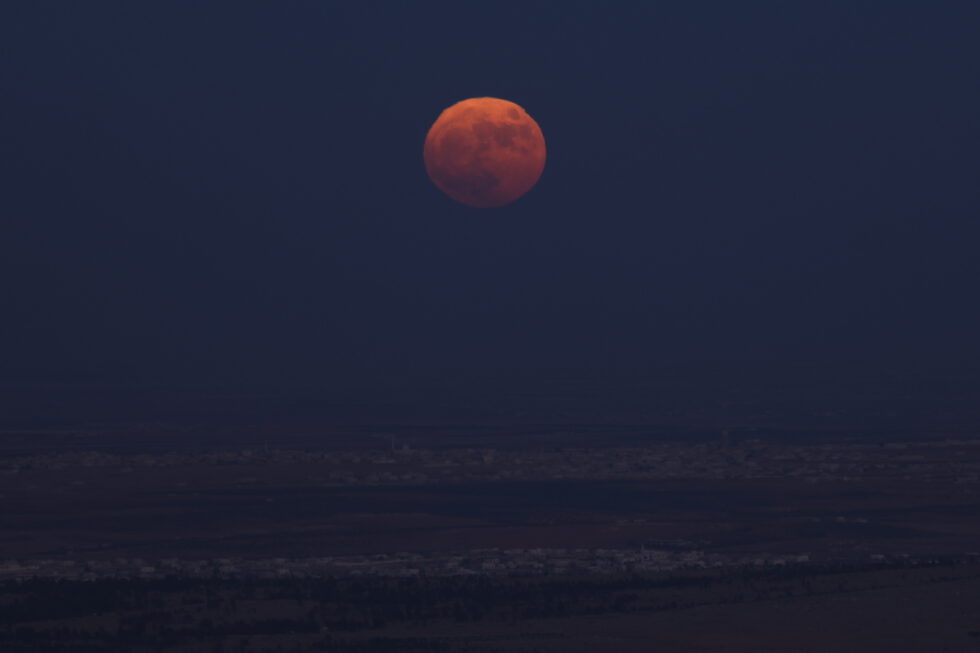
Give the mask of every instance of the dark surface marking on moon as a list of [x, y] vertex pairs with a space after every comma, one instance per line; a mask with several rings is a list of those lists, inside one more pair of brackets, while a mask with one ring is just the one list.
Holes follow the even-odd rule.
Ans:
[[500, 180], [494, 175], [473, 164], [466, 166], [462, 174], [455, 173], [452, 169], [440, 167], [436, 169], [441, 176], [441, 183], [448, 190], [463, 193], [468, 196], [483, 200], [492, 199], [492, 191], [500, 184]]
[[506, 148], [513, 147], [515, 137], [519, 135], [519, 131], [515, 125], [484, 120], [473, 125], [473, 129], [482, 144], [488, 143], [489, 139], [493, 139], [498, 146]]

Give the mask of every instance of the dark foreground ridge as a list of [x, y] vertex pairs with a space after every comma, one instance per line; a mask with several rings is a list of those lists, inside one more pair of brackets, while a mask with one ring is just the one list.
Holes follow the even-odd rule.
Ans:
[[778, 651], [965, 651], [980, 642], [980, 564], [959, 559], [866, 564], [833, 564], [679, 570], [662, 574], [556, 575], [532, 577], [392, 577], [240, 579], [170, 577], [162, 579], [107, 579], [84, 582], [45, 579], [0, 583], [0, 647], [6, 652], [213, 651], [268, 652], [482, 651], [567, 652], [607, 650]]

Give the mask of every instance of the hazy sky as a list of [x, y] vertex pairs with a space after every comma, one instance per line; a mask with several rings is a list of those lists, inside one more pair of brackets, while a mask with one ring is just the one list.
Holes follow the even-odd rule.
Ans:
[[[7, 0], [0, 5], [0, 300], [0, 383], [337, 386], [460, 371], [474, 376], [574, 368], [592, 372], [756, 365], [780, 362], [969, 365], [980, 363], [979, 255], [980, 219], [980, 4], [973, 2], [451, 2], [50, 2]], [[484, 94], [517, 101], [540, 123], [550, 154], [539, 186], [510, 207], [480, 211], [453, 203], [428, 181], [421, 159], [424, 135], [441, 110], [460, 99]]]

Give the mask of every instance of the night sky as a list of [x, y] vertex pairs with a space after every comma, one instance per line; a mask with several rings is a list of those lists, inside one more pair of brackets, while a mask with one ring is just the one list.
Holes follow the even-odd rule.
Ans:
[[[809, 368], [828, 375], [850, 368], [972, 368], [980, 364], [980, 255], [980, 4], [973, 2], [451, 2], [52, 2], [7, 0], [0, 5], [0, 387], [117, 386], [223, 390], [266, 388], [303, 394], [396, 384], [461, 384], [461, 379], [641, 375], [669, 380], [677, 371]], [[502, 209], [475, 210], [449, 200], [428, 181], [421, 157], [425, 133], [444, 107], [474, 95], [517, 101], [541, 124], [549, 159], [540, 183], [524, 198]]]

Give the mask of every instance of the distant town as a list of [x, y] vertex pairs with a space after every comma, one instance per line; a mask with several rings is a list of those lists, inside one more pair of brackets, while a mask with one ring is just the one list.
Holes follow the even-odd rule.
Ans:
[[[967, 485], [980, 484], [980, 440], [955, 440], [869, 444], [786, 445], [748, 439], [735, 445], [665, 443], [639, 447], [561, 448], [526, 450], [458, 448], [416, 449], [408, 446], [372, 451], [324, 451], [249, 447], [224, 451], [117, 454], [100, 451], [74, 451], [0, 459], [0, 474], [8, 475], [40, 470], [63, 471], [84, 468], [105, 468], [121, 474], [133, 474], [144, 468], [181, 468], [201, 466], [305, 465], [302, 481], [323, 486], [406, 485], [496, 480], [507, 481], [562, 479], [803, 479], [810, 482], [833, 481], [859, 482], [885, 479], [920, 482], [949, 481]], [[235, 478], [238, 485], [257, 485], [259, 478], [246, 475]]]
[[[914, 484], [920, 489], [934, 485], [947, 496], [951, 488], [969, 505], [980, 491], [980, 440], [871, 444], [789, 445], [747, 440], [731, 445], [724, 435], [717, 444], [665, 443], [639, 447], [506, 449], [389, 447], [364, 451], [326, 451], [253, 447], [219, 451], [120, 454], [101, 451], [76, 451], [5, 458], [0, 464], [0, 476], [28, 491], [40, 477], [48, 490], [63, 477], [66, 491], [85, 494], [110, 478], [139, 478], [149, 468], [166, 469], [172, 497], [194, 492], [203, 477], [189, 470], [220, 470], [223, 486], [261, 494], [267, 487], [272, 502], [284, 483], [254, 470], [285, 469], [290, 483], [307, 488], [388, 487], [422, 488], [436, 485], [446, 488], [476, 483], [483, 487], [525, 482], [713, 480], [725, 483], [768, 479], [817, 488], [822, 484], [877, 487]], [[668, 571], [689, 568], [804, 565], [835, 559], [883, 563], [917, 557], [892, 545], [876, 549], [872, 538], [849, 549], [845, 539], [832, 555], [821, 549], [756, 548], [750, 553], [713, 548], [711, 538], [657, 540], [638, 534], [639, 547], [488, 547], [460, 550], [447, 539], [441, 549], [347, 555], [272, 557], [231, 556], [218, 558], [114, 556], [99, 546], [87, 550], [99, 553], [87, 560], [86, 549], [64, 549], [56, 556], [0, 560], [0, 580], [55, 578], [84, 581], [105, 578], [257, 578], [381, 576], [419, 576], [607, 574]], [[795, 528], [871, 530], [875, 525], [876, 515], [841, 509], [840, 513], [800, 513]], [[633, 530], [645, 533], [656, 529], [648, 514], [609, 515], [606, 531]], [[968, 557], [978, 554], [961, 548], [945, 552]], [[329, 517], [322, 526], [331, 529]]]
[[[103, 560], [0, 560], [0, 582], [45, 579], [92, 581], [103, 579], [164, 579], [172, 577], [208, 579], [258, 579], [380, 577], [433, 577], [492, 576], [496, 577], [614, 575], [719, 568], [765, 568], [825, 564], [829, 561], [813, 561], [808, 553], [780, 554], [762, 553], [742, 556], [708, 553], [699, 550], [631, 549], [506, 549], [489, 548], [460, 552], [422, 554], [405, 552], [386, 554], [293, 559], [283, 558], [256, 559], [228, 558], [194, 560], [126, 558]], [[924, 564], [937, 561], [935, 556], [917, 557], [902, 555], [871, 554], [846, 561], [852, 563], [889, 565], [897, 563]], [[942, 556], [944, 562], [980, 563], [980, 551], [959, 556]], [[680, 542], [677, 546], [693, 544]]]

